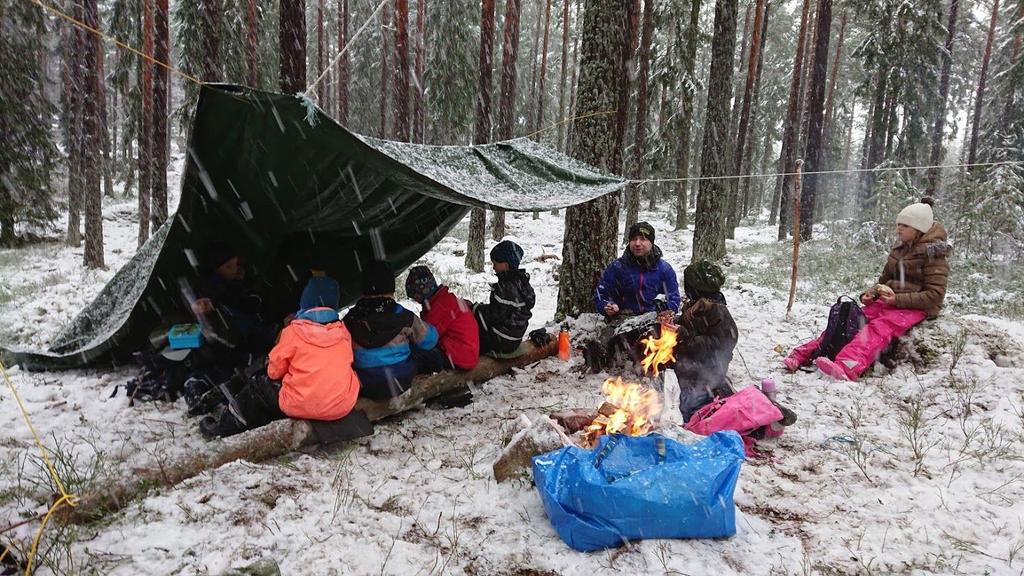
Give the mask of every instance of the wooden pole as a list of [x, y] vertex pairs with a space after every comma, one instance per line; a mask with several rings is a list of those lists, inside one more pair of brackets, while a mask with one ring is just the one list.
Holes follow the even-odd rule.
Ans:
[[[172, 486], [206, 471], [243, 459], [252, 462], [262, 462], [319, 442], [310, 421], [285, 419], [210, 444], [210, 451], [156, 464], [155, 468], [135, 470], [130, 477], [111, 482], [83, 496], [74, 508], [66, 508], [63, 521], [73, 523], [87, 523], [124, 508], [134, 500], [144, 496], [152, 488]], [[411, 388], [402, 395], [386, 401], [377, 401], [360, 398], [353, 410], [364, 410], [369, 420], [376, 421], [405, 412], [421, 405], [427, 400], [455, 390], [470, 382], [480, 383], [554, 355], [557, 350], [557, 338], [553, 338], [549, 345], [540, 348], [528, 341], [524, 343], [527, 351], [517, 358], [504, 360], [483, 356], [476, 368], [468, 372], [448, 371], [416, 377]]]
[[800, 241], [800, 196], [802, 185], [802, 173], [803, 159], [797, 159], [795, 165], [793, 204], [793, 247], [790, 289], [786, 313], [787, 320], [790, 319], [791, 312], [795, 297], [798, 272], [798, 265]]

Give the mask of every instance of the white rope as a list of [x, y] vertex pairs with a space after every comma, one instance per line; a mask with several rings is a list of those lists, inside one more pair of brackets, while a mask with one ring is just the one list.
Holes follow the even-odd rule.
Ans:
[[[1024, 161], [1004, 161], [984, 163], [939, 165], [902, 166], [815, 171], [800, 173], [805, 176], [811, 174], [835, 174], [892, 171], [899, 170], [909, 170], [939, 168], [984, 167], [1007, 165], [1012, 166], [1024, 165]], [[787, 172], [783, 173], [772, 173], [737, 175], [707, 176], [680, 178], [661, 178], [635, 179], [627, 180], [627, 182], [638, 184], [645, 183], [713, 180], [750, 178], [790, 176], [795, 175], [797, 172]]]
[[347, 43], [334, 59], [306, 89], [305, 94], [314, 101], [317, 97], [315, 89], [320, 82], [325, 78], [328, 73], [346, 53], [360, 35], [374, 19], [380, 11], [390, 0], [382, 0], [377, 7]]

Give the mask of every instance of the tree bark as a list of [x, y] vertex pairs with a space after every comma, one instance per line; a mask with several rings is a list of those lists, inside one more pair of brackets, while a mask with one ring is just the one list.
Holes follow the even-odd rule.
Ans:
[[[540, 37], [543, 15], [540, 6], [546, 0], [538, 0], [537, 13], [531, 47], [530, 67], [531, 72], [529, 96], [526, 100], [527, 104], [527, 128], [530, 133], [535, 132], [539, 127], [534, 124], [535, 114], [531, 113], [529, 109], [536, 100], [537, 88], [537, 57], [539, 49]], [[539, 135], [534, 135], [535, 140]]]
[[730, 137], [732, 137], [736, 132], [740, 114], [740, 108], [742, 100], [740, 90], [741, 84], [740, 79], [742, 78], [741, 74], [744, 70], [747, 63], [747, 52], [750, 41], [750, 22], [751, 13], [754, 8], [754, 3], [748, 4], [745, 11], [744, 24], [740, 40], [741, 44], [739, 57], [736, 66], [736, 80], [732, 89], [732, 106], [730, 114]]
[[998, 18], [999, 0], [994, 0], [988, 33], [976, 92], [968, 156], [967, 161], [969, 173], [974, 171], [971, 166], [977, 162], [977, 152], [982, 113], [989, 65], [991, 56], [993, 41]]
[[350, 81], [349, 66], [349, 55], [345, 49], [348, 42], [349, 10], [349, 0], [339, 0], [338, 15], [338, 50], [341, 55], [338, 59], [337, 67], [338, 89], [338, 120], [340, 124], [347, 125], [349, 113], [349, 85]]
[[[324, 18], [324, 0], [319, 0], [317, 8], [317, 52], [315, 77], [319, 78], [325, 69], [326, 63], [326, 54], [327, 42], [325, 41]], [[317, 98], [319, 106], [329, 111], [327, 96], [328, 92], [328, 83], [326, 78], [317, 85]]]
[[[222, 80], [222, 68], [220, 58], [221, 33], [222, 29], [221, 21], [223, 12], [220, 0], [201, 0], [203, 23], [203, 48], [204, 52], [203, 63], [203, 80], [213, 82]], [[156, 23], [157, 29], [159, 35], [159, 23]], [[166, 60], [159, 60], [165, 63]]]
[[[508, 140], [513, 136], [517, 71], [516, 69], [518, 56], [519, 40], [520, 0], [507, 0], [506, 5], [505, 22], [503, 38], [503, 51], [498, 124], [498, 140]], [[492, 216], [492, 239], [501, 240], [505, 234], [505, 211], [495, 211]]]
[[[167, 69], [158, 65], [154, 70], [153, 79], [153, 139], [151, 146], [152, 167], [150, 172], [151, 192], [151, 227], [155, 232], [168, 218], [167, 192], [168, 138], [168, 107], [170, 88]], [[169, 21], [168, 0], [156, 0], [156, 8], [154, 12], [154, 58], [160, 62], [170, 62], [169, 41]]]
[[[575, 126], [576, 110], [576, 102], [579, 70], [578, 65], [578, 54], [580, 33], [577, 33], [574, 38], [571, 71], [572, 69], [571, 79], [569, 85], [570, 98], [569, 109], [569, 116], [572, 120], [567, 123], [567, 136], [563, 152], [568, 153], [569, 147], [569, 143], [572, 137], [572, 132]], [[580, 10], [583, 10], [578, 4], [577, 9], [577, 19], [580, 20]]]
[[[616, 172], [615, 168], [621, 161], [621, 150], [617, 150], [617, 115], [599, 114], [615, 108], [620, 98], [623, 64], [629, 45], [629, 2], [586, 0], [581, 31], [581, 56], [575, 122], [569, 144], [571, 156], [607, 172]], [[574, 316], [593, 310], [592, 296], [595, 284], [604, 268], [616, 255], [618, 211], [617, 195], [611, 194], [592, 201], [566, 209], [563, 248], [563, 260], [560, 273], [557, 312], [559, 316]]]
[[813, 62], [814, 66], [810, 80], [811, 84], [810, 99], [807, 106], [809, 112], [806, 156], [805, 165], [807, 169], [802, 187], [800, 215], [800, 233], [803, 239], [808, 240], [812, 238], [817, 189], [820, 175], [814, 173], [820, 169], [823, 144], [822, 139], [823, 132], [825, 87], [827, 80], [827, 69], [831, 22], [832, 0], [818, 0], [817, 21], [816, 28], [817, 32]]
[[[138, 243], [140, 248], [148, 238], [151, 211], [152, 189], [152, 164], [153, 96], [153, 64], [147, 59], [143, 59], [141, 64], [142, 68], [142, 96], [140, 132], [137, 138], [138, 144], [139, 180], [139, 230]], [[153, 57], [153, 2], [142, 2], [143, 17], [142, 22], [143, 52], [148, 56]]]
[[[65, 107], [67, 129], [68, 165], [68, 223], [66, 233], [66, 244], [78, 247], [82, 243], [81, 223], [82, 201], [82, 152], [81, 148], [83, 115], [82, 110], [82, 85], [83, 67], [81, 61], [83, 57], [82, 32], [71, 24], [67, 24], [64, 29], [63, 64]], [[75, 2], [73, 12], [77, 20], [82, 18], [81, 5]]]
[[941, 179], [941, 168], [936, 167], [941, 163], [943, 155], [942, 139], [943, 140], [952, 63], [952, 58], [960, 0], [950, 0], [944, 49], [940, 56], [942, 63], [939, 84], [939, 93], [935, 117], [932, 128], [931, 137], [929, 163], [932, 167], [927, 172], [926, 194], [933, 195], [937, 189]]
[[[734, 148], [733, 165], [736, 174], [741, 175], [744, 153], [747, 146], [754, 86], [757, 78], [757, 64], [759, 60], [765, 8], [765, 0], [756, 0], [749, 58], [747, 64], [747, 72]], [[736, 178], [728, 182], [729, 195], [727, 211], [726, 229], [725, 233], [727, 238], [734, 238], [734, 231], [739, 221], [739, 201], [740, 179]]]
[[[203, 472], [240, 460], [257, 463], [281, 456], [291, 451], [320, 442], [311, 423], [306, 420], [283, 419], [223, 440], [209, 443], [210, 451], [186, 456], [167, 462], [160, 462], [158, 467], [136, 471], [123, 481], [109, 483], [83, 496], [75, 507], [63, 507], [61, 520], [71, 523], [87, 523], [120, 510], [153, 488], [176, 485]], [[557, 343], [540, 348], [526, 342], [527, 352], [516, 359], [502, 360], [482, 356], [477, 367], [470, 371], [447, 371], [416, 377], [411, 388], [402, 395], [387, 401], [377, 401], [360, 398], [353, 410], [362, 410], [370, 421], [378, 421], [419, 407], [427, 400], [456, 390], [470, 382], [478, 384], [552, 356], [557, 350]]]
[[397, 72], [394, 90], [395, 119], [394, 124], [394, 136], [396, 140], [406, 142], [410, 141], [409, 112], [409, 101], [410, 67], [408, 44], [408, 0], [395, 0], [395, 34], [396, 68]]
[[730, 184], [722, 178], [730, 173], [730, 117], [729, 101], [733, 77], [733, 57], [736, 39], [737, 0], [717, 0], [708, 85], [705, 126], [702, 140], [701, 175], [704, 179], [699, 182], [692, 255], [693, 262], [703, 258], [716, 261], [725, 256], [725, 223]]
[[[654, 29], [654, 11], [653, 0], [644, 0], [643, 21], [638, 57], [639, 63], [637, 97], [637, 110], [633, 161], [630, 173], [630, 178], [636, 180], [642, 179], [644, 175], [644, 156], [646, 152], [649, 82], [651, 46]], [[638, 221], [640, 199], [643, 185], [632, 181], [627, 186], [626, 215], [623, 241], [628, 242], [628, 230], [630, 226]]]
[[[848, 18], [848, 13], [844, 9], [831, 72], [831, 78], [825, 104], [822, 142], [824, 143], [819, 164], [821, 170], [830, 169], [832, 165], [829, 143], [833, 140], [833, 128], [835, 121], [834, 115], [835, 97], [845, 35]], [[843, 175], [822, 175], [821, 183], [840, 180]], [[822, 202], [816, 202], [816, 217], [822, 214], [821, 210]], [[830, 188], [822, 185], [821, 190], [825, 192]]]
[[247, 0], [246, 23], [246, 50], [247, 72], [247, 83], [252, 87], [259, 87], [259, 76], [258, 41], [258, 31], [257, 0]]
[[[102, 146], [101, 141], [99, 100], [101, 97], [99, 67], [98, 62], [102, 55], [99, 37], [91, 33], [84, 36], [82, 53], [83, 71], [82, 131], [83, 141], [83, 176], [82, 180], [85, 217], [84, 265], [88, 268], [104, 268], [100, 173], [102, 159], [101, 152]], [[96, 0], [82, 0], [84, 24], [95, 29], [100, 29], [99, 16]]]
[[[804, 50], [810, 6], [810, 0], [804, 0], [794, 59], [780, 154], [779, 172], [783, 174], [792, 173], [796, 156], [796, 149], [800, 124]], [[792, 201], [792, 176], [780, 176], [777, 195], [779, 200], [778, 215], [778, 239], [783, 240], [788, 236], [788, 214], [789, 206]]]
[[414, 142], [424, 143], [425, 111], [424, 82], [425, 50], [425, 29], [426, 7], [427, 0], [417, 0], [417, 30], [414, 83], [412, 87], [414, 91], [412, 138]]
[[675, 183], [677, 203], [676, 207], [675, 230], [682, 230], [688, 228], [688, 198], [691, 130], [693, 122], [695, 91], [694, 77], [696, 56], [697, 38], [699, 31], [700, 0], [691, 0], [690, 17], [683, 65], [686, 75], [684, 82], [682, 98], [682, 124], [677, 144], [676, 165], [676, 177], [680, 180]]
[[390, 6], [385, 5], [381, 12], [381, 63], [380, 86], [380, 103], [379, 138], [388, 138], [387, 127], [388, 81], [389, 76], [388, 57], [390, 49], [388, 41], [390, 24]]
[[[490, 142], [491, 122], [492, 61], [495, 24], [495, 0], [481, 0], [481, 38], [479, 58], [478, 95], [476, 102], [476, 112], [474, 136], [475, 145]], [[475, 207], [471, 212], [469, 234], [465, 264], [467, 268], [475, 272], [482, 272], [484, 268], [485, 230], [486, 219], [485, 210]]]
[[305, 90], [306, 82], [306, 39], [305, 16], [305, 0], [280, 0], [279, 29], [280, 85], [282, 93], [289, 94], [297, 94]]
[[563, 13], [562, 18], [563, 22], [562, 33], [559, 93], [559, 110], [557, 132], [557, 150], [564, 150], [566, 127], [566, 114], [565, 101], [569, 51], [570, 5], [570, 0], [562, 0], [563, 6]]
[[540, 68], [538, 82], [538, 87], [536, 103], [537, 106], [535, 128], [535, 140], [539, 141], [540, 137], [539, 131], [543, 128], [543, 124], [545, 116], [544, 112], [545, 96], [545, 84], [547, 69], [547, 60], [550, 26], [551, 0], [546, 0], [545, 19]]
[[867, 209], [871, 198], [876, 177], [873, 169], [879, 165], [883, 157], [888, 112], [886, 108], [887, 81], [889, 73], [888, 69], [880, 69], [877, 74], [875, 85], [875, 91], [871, 119], [871, 136], [867, 159], [866, 170], [863, 174], [860, 203], [862, 211]]
[[[753, 92], [751, 103], [751, 115], [750, 124], [738, 173], [744, 175], [750, 175], [756, 143], [754, 139], [755, 126], [757, 126], [759, 114], [759, 102], [762, 80], [762, 74], [771, 4], [770, 2], [765, 5], [759, 44]], [[753, 178], [747, 177], [737, 184], [742, 190], [742, 199], [739, 217], [745, 217], [749, 214], [750, 202], [750, 192]]]

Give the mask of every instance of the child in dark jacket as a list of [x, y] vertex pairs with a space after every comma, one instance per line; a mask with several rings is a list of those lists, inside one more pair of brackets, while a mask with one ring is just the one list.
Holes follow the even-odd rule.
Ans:
[[452, 368], [463, 370], [472, 370], [478, 364], [480, 352], [479, 332], [470, 303], [450, 292], [447, 286], [439, 285], [427, 266], [415, 266], [409, 270], [406, 282], [406, 292], [409, 297], [424, 306], [420, 317], [437, 330], [439, 341], [434, 357], [436, 361], [432, 367], [437, 371]]
[[517, 351], [527, 330], [535, 302], [535, 293], [529, 282], [529, 275], [519, 267], [524, 251], [519, 245], [508, 240], [503, 240], [493, 247], [490, 253], [493, 268], [497, 275], [499, 281], [492, 285], [489, 304], [476, 303], [473, 309], [478, 323], [481, 352], [497, 356], [511, 356]]
[[438, 331], [394, 300], [395, 284], [394, 274], [387, 262], [371, 262], [363, 272], [363, 294], [343, 319], [352, 336], [356, 371], [362, 386], [360, 395], [372, 399], [385, 399], [397, 396], [409, 389], [416, 374], [431, 371], [424, 366], [426, 362], [417, 360], [422, 352], [434, 350], [438, 342]]

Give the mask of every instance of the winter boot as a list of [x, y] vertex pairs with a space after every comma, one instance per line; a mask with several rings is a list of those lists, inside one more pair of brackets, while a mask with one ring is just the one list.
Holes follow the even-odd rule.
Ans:
[[824, 356], [821, 356], [815, 359], [814, 363], [821, 372], [836, 380], [843, 381], [850, 381], [852, 380], [842, 366]]
[[246, 430], [245, 425], [238, 421], [226, 406], [221, 406], [212, 414], [203, 417], [199, 422], [200, 433], [208, 440], [215, 438], [221, 438], [234, 435], [242, 432]]

